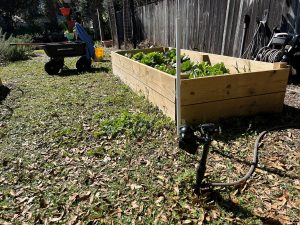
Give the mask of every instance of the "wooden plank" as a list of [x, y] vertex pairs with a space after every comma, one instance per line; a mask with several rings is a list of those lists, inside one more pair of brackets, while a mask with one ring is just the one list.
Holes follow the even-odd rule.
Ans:
[[175, 77], [166, 73], [145, 65], [138, 62], [130, 59], [117, 53], [112, 53], [112, 60], [113, 64], [117, 64], [123, 71], [131, 75], [148, 86], [150, 87], [170, 100], [175, 102]]
[[276, 93], [249, 97], [213, 102], [204, 103], [195, 105], [183, 106], [182, 109], [182, 117], [183, 121], [189, 124], [209, 122], [215, 122], [221, 119], [237, 116], [245, 116], [254, 115], [258, 113], [278, 113], [282, 111], [285, 92], [279, 92], [281, 93]]
[[172, 119], [175, 120], [175, 102], [170, 101], [169, 99], [157, 92], [153, 89], [143, 82], [137, 79], [131, 74], [126, 72], [116, 64], [113, 64], [113, 73], [116, 75], [135, 92], [140, 95], [142, 95], [154, 105], [158, 107], [164, 114], [168, 116]]
[[263, 62], [257, 61], [238, 58], [207, 53], [188, 50], [181, 50], [181, 54], [185, 54], [189, 56], [193, 62], [201, 62], [202, 60], [203, 55], [208, 55], [209, 57], [209, 61], [213, 64], [223, 62], [226, 67], [230, 70], [230, 73], [234, 74], [238, 72], [253, 72], [260, 71], [273, 70], [274, 68], [274, 64], [272, 63]]
[[225, 75], [183, 80], [181, 82], [181, 99], [182, 105], [187, 105], [207, 102], [220, 100], [237, 98], [249, 96], [255, 96], [265, 94], [280, 92], [285, 92], [289, 73], [289, 69], [281, 69], [279, 70], [258, 72], [252, 73], [247, 73], [232, 75]]

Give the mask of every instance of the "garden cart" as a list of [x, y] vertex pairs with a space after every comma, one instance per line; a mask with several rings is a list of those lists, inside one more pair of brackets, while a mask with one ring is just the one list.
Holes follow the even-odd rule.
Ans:
[[56, 74], [63, 68], [64, 64], [64, 58], [66, 57], [70, 57], [81, 56], [77, 62], [76, 65], [77, 70], [80, 72], [86, 71], [86, 70], [90, 69], [91, 65], [91, 60], [86, 57], [86, 43], [81, 41], [76, 41], [78, 42], [66, 42], [48, 43], [41, 46], [41, 47], [50, 58], [50, 61], [45, 64], [45, 70], [49, 75], [53, 75]]
[[[43, 43], [13, 43], [10, 45], [25, 45], [29, 46], [32, 45], [44, 50], [48, 57], [50, 57], [50, 61], [45, 64], [45, 70], [49, 75], [53, 75], [58, 74], [61, 69], [63, 68], [64, 64], [64, 57], [73, 57], [80, 56], [79, 60], [77, 61], [76, 66], [78, 72], [83, 72], [89, 70], [91, 67], [92, 59], [95, 59], [95, 61], [100, 61], [95, 58], [95, 50], [93, 41], [80, 24], [76, 23], [75, 25], [76, 33], [80, 40], [81, 41], [67, 41], [63, 42]], [[102, 58], [104, 54], [102, 50], [100, 58]], [[99, 57], [99, 54], [96, 54], [97, 58]]]

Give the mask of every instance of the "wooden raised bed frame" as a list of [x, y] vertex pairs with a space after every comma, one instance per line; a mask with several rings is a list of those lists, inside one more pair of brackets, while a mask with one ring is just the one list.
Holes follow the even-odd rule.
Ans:
[[[208, 61], [212, 64], [223, 62], [230, 71], [229, 75], [212, 76], [193, 79], [185, 79], [186, 77], [182, 75], [181, 84], [181, 96], [182, 122], [189, 123], [197, 123], [218, 121], [223, 118], [252, 115], [260, 113], [277, 113], [282, 111], [286, 88], [290, 69], [285, 63], [268, 63], [242, 59], [231, 57], [186, 50], [181, 50], [181, 54], [187, 54], [193, 62]], [[132, 88], [135, 92], [143, 94], [148, 100], [161, 109], [163, 113], [175, 120], [176, 116], [176, 77], [163, 72], [130, 59], [125, 56], [126, 53], [134, 54], [141, 51], [146, 53], [154, 51], [165, 51], [165, 48], [149, 49], [111, 52], [113, 73], [121, 78], [121, 80]]]

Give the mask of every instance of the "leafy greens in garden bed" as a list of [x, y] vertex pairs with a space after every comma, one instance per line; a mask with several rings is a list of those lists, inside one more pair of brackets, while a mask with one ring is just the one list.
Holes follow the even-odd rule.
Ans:
[[[126, 54], [126, 56], [134, 60], [162, 71], [172, 75], [176, 74], [176, 49], [172, 49], [165, 52], [153, 52], [146, 54], [142, 52], [139, 52], [133, 55], [131, 54]], [[192, 62], [188, 56], [182, 54], [181, 59], [181, 72], [186, 73], [190, 79], [200, 77], [217, 75], [228, 74], [229, 70], [225, 67], [224, 63], [219, 63], [211, 66], [208, 62], [202, 62], [196, 63]]]

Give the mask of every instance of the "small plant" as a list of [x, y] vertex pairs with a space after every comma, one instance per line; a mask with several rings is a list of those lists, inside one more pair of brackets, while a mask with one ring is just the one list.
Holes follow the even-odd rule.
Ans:
[[174, 75], [176, 74], [176, 68], [174, 68], [174, 67], [170, 65], [163, 64], [161, 65], [156, 65], [155, 68], [161, 71], [165, 72], [169, 74]]
[[193, 62], [192, 64], [191, 60], [186, 60], [188, 61], [184, 61], [181, 65], [181, 71], [184, 72], [190, 71], [193, 67]]
[[229, 70], [225, 67], [224, 63], [219, 63], [212, 66], [207, 62], [202, 62], [195, 65], [193, 69], [189, 74], [190, 75], [189, 78], [194, 78], [208, 76], [216, 75], [220, 75], [224, 74], [229, 73]]
[[155, 130], [159, 130], [168, 127], [170, 121], [154, 117], [144, 113], [134, 113], [126, 111], [122, 113], [117, 117], [112, 117], [108, 119], [102, 120], [99, 125], [99, 129], [95, 132], [95, 136], [98, 137], [103, 136], [107, 136], [111, 138], [116, 138], [119, 136], [124, 136], [128, 138], [140, 138], [144, 137], [148, 134]]
[[14, 45], [16, 46], [11, 46], [10, 43], [14, 43], [31, 42], [31, 37], [27, 35], [20, 36], [16, 37], [11, 36], [7, 38], [7, 36], [5, 32], [4, 34], [0, 28], [0, 60], [7, 61], [12, 61], [23, 60], [27, 58], [28, 58], [28, 54], [32, 53], [32, 49], [30, 47], [26, 46], [20, 46]]
[[152, 52], [146, 55], [141, 59], [141, 63], [146, 64], [146, 65], [154, 67], [155, 65], [159, 65], [163, 63], [164, 63], [164, 61], [163, 54], [159, 52]]
[[111, 118], [104, 120], [100, 123], [100, 129], [98, 133], [97, 131], [97, 136], [105, 135], [106, 136], [110, 136], [111, 138], [115, 138], [120, 135], [124, 135], [128, 137], [141, 137], [146, 135], [146, 134], [151, 128], [153, 124], [153, 118], [146, 114], [142, 113], [131, 113], [126, 111], [116, 118]]
[[142, 52], [139, 52], [135, 54], [130, 58], [137, 61], [138, 61], [142, 60], [145, 56], [146, 55]]
[[94, 149], [90, 149], [87, 151], [87, 155], [91, 157], [96, 157], [100, 158], [100, 157], [104, 156], [106, 151], [105, 150], [103, 147], [98, 147]]

